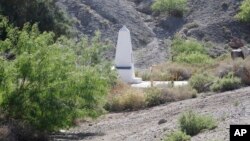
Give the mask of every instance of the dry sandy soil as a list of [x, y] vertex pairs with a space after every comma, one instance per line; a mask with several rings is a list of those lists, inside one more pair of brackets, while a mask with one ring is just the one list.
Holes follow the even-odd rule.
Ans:
[[[53, 136], [53, 140], [71, 140], [94, 141], [159, 141], [163, 139], [165, 135], [179, 128], [178, 125], [177, 120], [182, 113], [189, 110], [193, 110], [196, 112], [207, 115], [211, 115], [217, 119], [218, 125], [216, 129], [209, 131], [205, 131], [193, 137], [192, 136], [192, 141], [229, 141], [229, 124], [250, 124], [250, 87], [246, 87], [238, 90], [216, 94], [205, 94], [201, 95], [197, 98], [163, 105], [139, 111], [120, 113], [114, 113], [108, 114], [93, 122], [87, 122], [80, 124], [80, 126], [70, 129], [64, 133], [58, 134]], [[164, 118], [166, 122], [158, 125], [158, 122]]]

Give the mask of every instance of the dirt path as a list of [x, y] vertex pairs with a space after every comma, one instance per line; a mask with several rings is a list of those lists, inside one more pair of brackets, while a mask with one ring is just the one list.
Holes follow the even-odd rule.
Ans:
[[[214, 116], [217, 120], [219, 124], [217, 128], [211, 131], [206, 131], [197, 135], [197, 136], [192, 137], [192, 141], [209, 141], [213, 140], [224, 141], [229, 140], [229, 124], [250, 124], [250, 87], [232, 91], [213, 95], [209, 96], [201, 96], [195, 99], [187, 100], [168, 104], [144, 110], [132, 112], [124, 113], [118, 113], [108, 114], [104, 116], [97, 121], [93, 123], [83, 123], [78, 127], [71, 129], [60, 135], [55, 135], [55, 140], [72, 140], [95, 141], [158, 141], [162, 139], [164, 135], [172, 131], [177, 129], [177, 120], [181, 113], [191, 109], [199, 113], [206, 114], [210, 114]], [[162, 119], [166, 119], [167, 122], [159, 125], [158, 122]]]

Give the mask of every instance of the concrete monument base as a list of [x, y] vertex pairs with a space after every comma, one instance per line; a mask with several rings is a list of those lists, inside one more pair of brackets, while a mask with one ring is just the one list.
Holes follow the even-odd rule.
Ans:
[[142, 81], [141, 83], [137, 84], [133, 84], [130, 86], [137, 88], [148, 88], [153, 86], [154, 87], [160, 87], [173, 86], [175, 87], [188, 85], [188, 81], [153, 81], [153, 83], [152, 83], [149, 81]]

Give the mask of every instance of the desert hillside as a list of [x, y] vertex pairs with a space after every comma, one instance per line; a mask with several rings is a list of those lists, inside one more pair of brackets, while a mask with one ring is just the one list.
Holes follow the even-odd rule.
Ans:
[[[74, 0], [70, 1], [64, 0], [58, 0], [60, 4], [64, 6], [68, 10], [69, 14], [76, 18], [77, 22], [76, 27], [80, 32], [92, 36], [96, 30], [100, 30], [104, 38], [112, 41], [115, 46], [117, 38], [117, 33], [122, 26], [126, 25], [131, 31], [134, 48], [136, 56], [136, 67], [143, 68], [165, 61], [168, 56], [168, 49], [170, 46], [172, 37], [177, 33], [179, 33], [183, 36], [188, 37], [192, 37], [205, 42], [212, 43], [214, 47], [210, 51], [211, 55], [217, 56], [225, 52], [228, 43], [232, 36], [238, 37], [249, 43], [250, 41], [249, 34], [250, 36], [250, 26], [244, 23], [237, 21], [234, 17], [239, 9], [240, 4], [242, 0], [189, 0], [187, 12], [181, 17], [168, 16], [165, 14], [161, 14], [153, 12], [152, 13], [151, 6], [154, 0]], [[159, 57], [154, 57], [156, 55]]]

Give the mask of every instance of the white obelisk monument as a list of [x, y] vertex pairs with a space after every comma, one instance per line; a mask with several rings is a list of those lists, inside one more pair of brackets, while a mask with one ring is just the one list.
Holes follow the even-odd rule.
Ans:
[[130, 31], [125, 27], [127, 26], [123, 26], [119, 31], [117, 45], [116, 49], [115, 64], [117, 66], [115, 66], [121, 79], [122, 80], [127, 83], [136, 84], [143, 82], [141, 78], [136, 78], [135, 75], [134, 70], [134, 66], [132, 50], [132, 44], [131, 40]]

